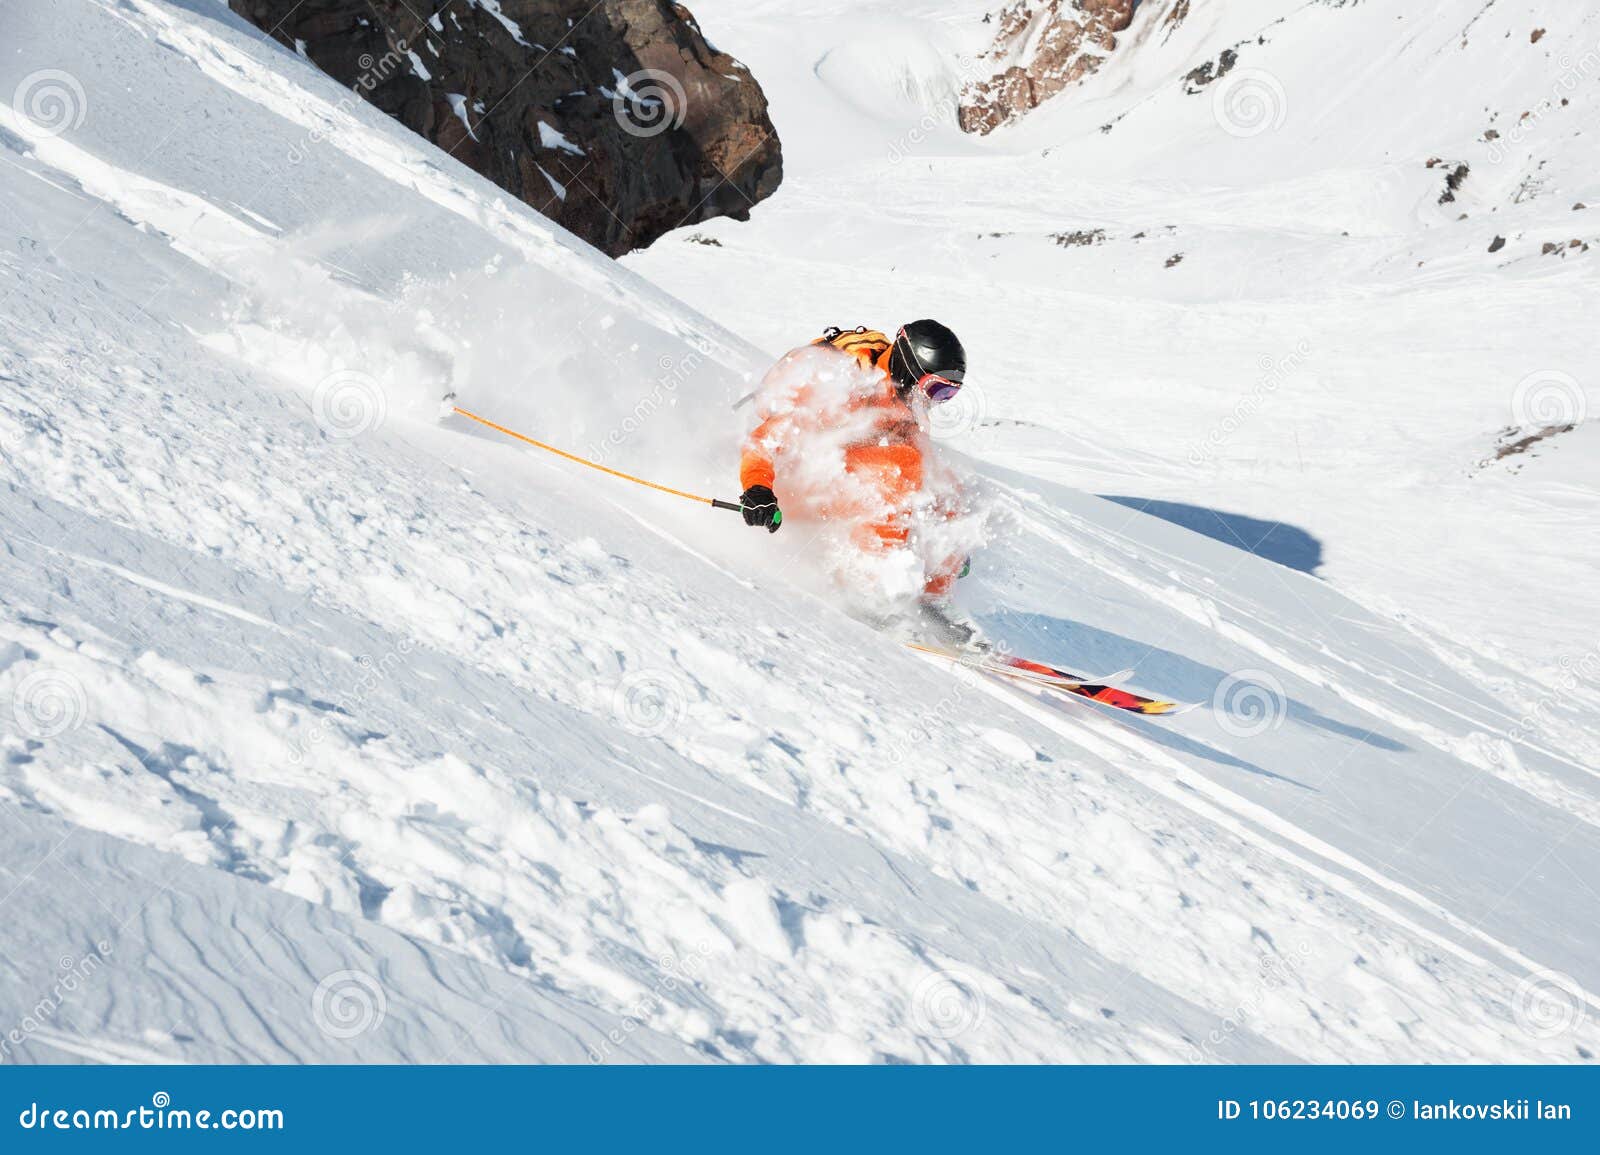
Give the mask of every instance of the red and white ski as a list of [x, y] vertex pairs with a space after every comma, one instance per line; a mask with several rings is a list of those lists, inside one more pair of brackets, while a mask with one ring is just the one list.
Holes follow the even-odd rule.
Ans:
[[1118, 709], [1148, 715], [1173, 714], [1189, 709], [1193, 705], [1149, 697], [1119, 688], [1113, 684], [1133, 675], [1131, 669], [1101, 676], [1081, 675], [1029, 659], [989, 652], [965, 652], [909, 643], [912, 649], [1013, 680], [1072, 695]]

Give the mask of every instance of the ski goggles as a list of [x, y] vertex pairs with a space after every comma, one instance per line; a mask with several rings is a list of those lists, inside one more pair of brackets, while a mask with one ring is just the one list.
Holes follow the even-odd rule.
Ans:
[[932, 404], [940, 404], [953, 398], [961, 390], [963, 374], [958, 371], [952, 371], [944, 374], [929, 373], [921, 376], [917, 381], [917, 385]]

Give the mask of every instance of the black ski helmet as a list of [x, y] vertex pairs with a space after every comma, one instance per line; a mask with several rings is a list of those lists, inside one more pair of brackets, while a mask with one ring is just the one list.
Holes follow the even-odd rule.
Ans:
[[891, 374], [903, 391], [912, 388], [927, 375], [933, 374], [958, 383], [962, 381], [966, 367], [965, 351], [960, 341], [948, 327], [932, 319], [921, 319], [903, 325], [896, 335], [890, 355], [889, 368]]

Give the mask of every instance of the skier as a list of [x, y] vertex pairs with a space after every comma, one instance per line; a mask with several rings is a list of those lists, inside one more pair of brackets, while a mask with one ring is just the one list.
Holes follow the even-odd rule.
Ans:
[[[820, 520], [845, 521], [850, 527], [850, 540], [868, 554], [908, 548], [915, 519], [923, 511], [950, 518], [958, 511], [947, 506], [928, 509], [926, 485], [937, 465], [926, 429], [928, 407], [949, 401], [961, 390], [966, 367], [965, 351], [953, 331], [936, 321], [923, 318], [900, 327], [892, 341], [884, 333], [860, 327], [853, 330], [830, 328], [821, 337], [787, 355], [768, 377], [777, 376], [786, 362], [809, 349], [828, 349], [855, 360], [868, 377], [842, 401], [808, 385], [766, 391], [758, 424], [745, 440], [740, 464], [741, 506], [746, 524], [776, 532], [783, 522], [779, 493], [798, 497], [802, 512]], [[832, 487], [822, 495], [800, 478], [808, 439], [830, 430], [843, 437], [844, 470], [854, 484]], [[924, 571], [921, 601], [926, 608], [944, 603], [955, 580], [967, 572], [970, 559], [958, 555], [933, 559]]]

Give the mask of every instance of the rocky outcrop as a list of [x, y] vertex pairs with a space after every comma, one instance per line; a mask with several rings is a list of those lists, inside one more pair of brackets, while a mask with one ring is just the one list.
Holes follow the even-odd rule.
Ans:
[[1116, 36], [1130, 25], [1137, 0], [1018, 0], [1000, 13], [993, 45], [978, 58], [988, 75], [965, 86], [958, 113], [962, 129], [982, 135], [1012, 120], [1096, 70], [1116, 46]]
[[1189, 95], [1196, 95], [1205, 87], [1227, 75], [1237, 63], [1238, 53], [1234, 47], [1223, 49], [1215, 62], [1208, 60], [1192, 69], [1182, 77], [1183, 91]]
[[458, 0], [436, 8], [391, 0], [229, 0], [233, 9], [370, 102], [492, 181], [612, 256], [645, 246], [671, 228], [723, 215], [745, 219], [752, 205], [774, 192], [781, 178], [781, 150], [758, 84], [741, 63], [709, 46], [687, 9], [663, 0]]

